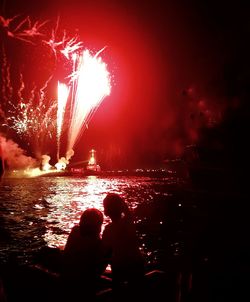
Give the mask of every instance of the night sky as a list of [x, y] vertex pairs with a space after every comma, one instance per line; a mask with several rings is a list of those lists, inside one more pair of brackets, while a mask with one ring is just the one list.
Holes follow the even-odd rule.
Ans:
[[[107, 45], [102, 57], [107, 64], [112, 75], [112, 93], [102, 103], [75, 148], [74, 161], [86, 159], [89, 148], [95, 148], [100, 160], [107, 166], [149, 166], [162, 164], [163, 159], [180, 157], [186, 145], [197, 143], [203, 140], [204, 129], [221, 129], [224, 124], [228, 110], [244, 111], [249, 98], [250, 64], [250, 11], [244, 1], [238, 1], [231, 4], [227, 1], [106, 1], [50, 1], [44, 0], [39, 3], [34, 1], [9, 1], [1, 1], [1, 15], [8, 17], [18, 14], [41, 20], [48, 20], [55, 24], [58, 16], [60, 16], [59, 27], [73, 35], [77, 33], [87, 48], [98, 50]], [[49, 145], [46, 154], [55, 152]], [[25, 149], [19, 138], [18, 143]], [[230, 135], [224, 133], [230, 141]]]

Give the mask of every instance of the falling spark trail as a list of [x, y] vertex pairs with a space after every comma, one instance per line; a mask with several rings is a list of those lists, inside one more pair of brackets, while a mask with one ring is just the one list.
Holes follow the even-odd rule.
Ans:
[[62, 128], [63, 121], [65, 110], [66, 104], [69, 94], [69, 89], [66, 84], [65, 84], [58, 82], [58, 100], [57, 119], [57, 145], [58, 143], [57, 150], [57, 158], [59, 161], [60, 145], [60, 139]]
[[76, 86], [73, 103], [73, 108], [71, 117], [71, 121], [69, 129], [68, 144], [67, 150], [73, 149], [74, 146], [81, 133], [86, 127], [93, 113], [100, 104], [103, 99], [110, 94], [111, 88], [110, 79], [110, 75], [107, 69], [106, 65], [98, 55], [99, 54], [92, 56], [89, 50], [84, 50], [82, 54], [78, 59], [78, 66], [76, 74], [72, 74], [72, 82], [76, 81], [75, 88]]

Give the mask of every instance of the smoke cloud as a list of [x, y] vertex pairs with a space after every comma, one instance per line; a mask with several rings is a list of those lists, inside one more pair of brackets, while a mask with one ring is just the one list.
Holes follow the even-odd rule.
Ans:
[[34, 168], [37, 164], [37, 163], [36, 159], [26, 155], [24, 150], [18, 146], [18, 144], [13, 141], [14, 140], [8, 139], [2, 134], [0, 134], [0, 143], [2, 151], [2, 156], [7, 166], [11, 169], [21, 169]]

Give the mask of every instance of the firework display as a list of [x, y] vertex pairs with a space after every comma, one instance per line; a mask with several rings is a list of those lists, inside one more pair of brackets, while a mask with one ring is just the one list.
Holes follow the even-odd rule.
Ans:
[[[0, 111], [2, 140], [7, 141], [5, 133], [12, 133], [21, 140], [25, 142], [35, 157], [41, 161], [44, 170], [51, 167], [43, 156], [47, 152], [46, 147], [49, 143], [56, 142], [57, 148], [57, 157], [58, 163], [54, 166], [59, 170], [65, 168], [70, 158], [74, 154], [73, 150], [82, 133], [87, 127], [93, 115], [104, 98], [110, 94], [111, 88], [110, 74], [105, 63], [100, 56], [106, 47], [98, 51], [92, 51], [86, 48], [78, 36], [69, 37], [65, 31], [59, 33], [59, 18], [57, 22], [55, 28], [51, 28], [50, 21], [32, 21], [30, 17], [15, 16], [7, 19], [0, 15], [1, 53], [1, 79], [0, 83], [1, 95]], [[60, 151], [60, 144], [63, 132], [67, 138], [66, 150]], [[61, 152], [65, 152], [65, 156], [61, 157]]]

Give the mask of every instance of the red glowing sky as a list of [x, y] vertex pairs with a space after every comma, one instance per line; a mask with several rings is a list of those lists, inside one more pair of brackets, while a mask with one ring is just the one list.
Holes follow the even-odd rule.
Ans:
[[[38, 3], [31, 1], [6, 1], [4, 9], [10, 16], [21, 13], [54, 22], [60, 14], [60, 26], [72, 34], [78, 33], [87, 48], [98, 50], [107, 45], [103, 58], [107, 63], [113, 76], [113, 84], [111, 96], [105, 99], [96, 113], [78, 145], [78, 154], [87, 153], [89, 148], [95, 148], [102, 153], [113, 152], [114, 157], [122, 152], [125, 159], [128, 153], [131, 160], [146, 159], [152, 162], [181, 151], [184, 145], [197, 139], [197, 130], [198, 126], [191, 125], [190, 116], [194, 115], [202, 108], [216, 120], [225, 106], [227, 84], [224, 78], [226, 65], [233, 70], [238, 64], [238, 51], [235, 43], [241, 43], [241, 48], [248, 49], [241, 39], [247, 29], [245, 27], [246, 14], [243, 9], [226, 3], [217, 4], [216, 0], [201, 4], [197, 1], [177, 1], [175, 5], [168, 1], [63, 1], [42, 1]], [[236, 20], [237, 24], [232, 25], [230, 20]]]

